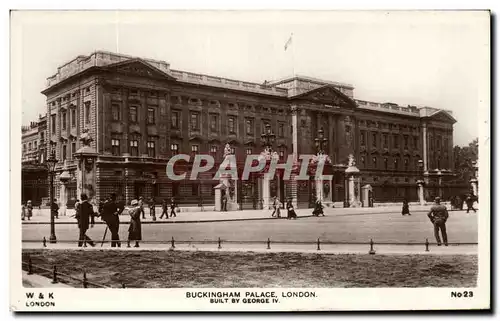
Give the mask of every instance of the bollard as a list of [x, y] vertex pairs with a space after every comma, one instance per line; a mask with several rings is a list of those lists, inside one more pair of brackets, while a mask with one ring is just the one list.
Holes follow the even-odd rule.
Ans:
[[57, 276], [56, 266], [54, 264], [53, 269], [53, 277], [52, 284], [54, 284], [58, 283]]
[[47, 247], [46, 243], [46, 239], [44, 236], [43, 238], [43, 247]]
[[428, 252], [429, 252], [429, 243], [428, 238], [426, 238], [425, 247], [425, 251]]
[[33, 273], [32, 266], [32, 262], [31, 257], [28, 257], [28, 275], [32, 275]]
[[320, 248], [320, 240], [318, 237], [317, 242], [317, 249], [319, 252]]
[[376, 253], [373, 246], [374, 244], [373, 239], [371, 239], [370, 242], [370, 249], [369, 254], [373, 254], [372, 255]]
[[221, 249], [221, 240], [219, 236], [218, 241], [218, 249]]
[[83, 286], [84, 288], [88, 288], [88, 282], [85, 270], [83, 273]]
[[130, 240], [127, 240], [127, 248], [130, 248], [131, 247], [130, 242]]
[[271, 243], [269, 238], [268, 237], [267, 244], [267, 249], [270, 249], [270, 243]]
[[175, 248], [175, 244], [174, 237], [172, 237], [171, 242], [171, 249], [174, 249]]

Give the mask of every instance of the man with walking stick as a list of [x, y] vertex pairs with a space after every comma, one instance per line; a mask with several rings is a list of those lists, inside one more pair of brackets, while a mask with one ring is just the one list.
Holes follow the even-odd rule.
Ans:
[[112, 242], [111, 243], [111, 247], [121, 247], [121, 245], [118, 232], [119, 232], [119, 215], [124, 211], [124, 205], [119, 206], [116, 202], [116, 196], [113, 192], [105, 202], [103, 206], [103, 210], [101, 216], [102, 220], [106, 222], [107, 226], [101, 245], [101, 247], [103, 243], [106, 236], [107, 230], [109, 228], [111, 235]]

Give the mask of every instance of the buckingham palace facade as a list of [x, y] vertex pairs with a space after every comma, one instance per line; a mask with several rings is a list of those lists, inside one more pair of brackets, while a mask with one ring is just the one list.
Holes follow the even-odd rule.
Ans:
[[[357, 98], [352, 85], [298, 75], [277, 81], [254, 83], [172, 69], [167, 62], [99, 51], [87, 56], [79, 56], [59, 67], [56, 73], [47, 79], [46, 89], [42, 93], [47, 97], [44, 121], [43, 142], [47, 151], [55, 151], [58, 173], [67, 172], [71, 178], [67, 186], [68, 206], [76, 200], [75, 153], [81, 146], [80, 135], [85, 129], [93, 139], [90, 146], [97, 151], [95, 197], [99, 199], [112, 192], [128, 202], [135, 197], [154, 198], [157, 202], [175, 196], [180, 204], [214, 204], [213, 187], [220, 182], [212, 180], [212, 172], [203, 173], [199, 180], [170, 181], [166, 175], [166, 163], [175, 154], [212, 154], [216, 160], [221, 160], [225, 144], [229, 144], [239, 162], [243, 164], [246, 154], [259, 154], [264, 147], [260, 137], [268, 123], [276, 137], [272, 146], [283, 162], [291, 153], [316, 154], [315, 140], [322, 127], [326, 144], [323, 148], [332, 161], [332, 197], [334, 202], [343, 202], [345, 195], [344, 173], [349, 155], [353, 155], [360, 172], [361, 185], [372, 185], [375, 202], [400, 202], [405, 198], [411, 201], [417, 200], [417, 181], [426, 178], [426, 197], [440, 194], [445, 198], [453, 193], [453, 186], [447, 183], [453, 176], [453, 126], [456, 121], [451, 112], [435, 108], [366, 101]], [[252, 179], [238, 183], [241, 208], [251, 208], [259, 194], [257, 183]], [[314, 190], [306, 180], [297, 184], [297, 200], [300, 208], [308, 205]], [[271, 184], [271, 194], [285, 198], [290, 196], [289, 183], [278, 176]], [[56, 175], [56, 197], [59, 182]], [[185, 171], [189, 171], [189, 164], [184, 164]]]

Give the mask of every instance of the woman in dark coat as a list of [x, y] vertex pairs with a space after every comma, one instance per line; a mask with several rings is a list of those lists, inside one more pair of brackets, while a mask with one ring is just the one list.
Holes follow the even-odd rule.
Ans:
[[132, 200], [131, 203], [132, 208], [129, 210], [129, 214], [131, 218], [130, 222], [128, 239], [130, 243], [130, 241], [134, 241], [136, 242], [134, 247], [139, 247], [139, 241], [142, 240], [141, 222], [140, 217], [141, 219], [141, 209], [137, 200]]
[[315, 204], [314, 210], [313, 211], [313, 215], [318, 216], [323, 215], [321, 216], [325, 216], [323, 211], [323, 207], [320, 200], [317, 200]]
[[286, 205], [288, 213], [287, 218], [288, 219], [297, 219], [297, 216], [294, 210], [294, 209], [291, 198], [290, 200], [289, 198]]
[[409, 209], [409, 205], [407, 200], [405, 199], [403, 202], [402, 211], [402, 215], [409, 214], [407, 215], [411, 215]]

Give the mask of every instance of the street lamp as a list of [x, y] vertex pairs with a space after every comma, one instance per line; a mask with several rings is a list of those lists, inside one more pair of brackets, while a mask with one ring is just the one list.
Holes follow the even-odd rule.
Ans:
[[55, 157], [55, 151], [53, 150], [50, 155], [50, 157], [46, 160], [46, 164], [48, 171], [49, 176], [50, 174], [49, 200], [50, 200], [50, 237], [49, 239], [50, 243], [55, 243], [57, 242], [55, 232], [55, 228], [54, 215], [52, 210], [52, 206], [54, 199], [53, 181], [53, 177], [55, 172], [55, 167], [57, 163], [57, 159]]
[[328, 141], [328, 139], [324, 137], [324, 131], [322, 126], [318, 131], [318, 135], [315, 139], [315, 143], [317, 148], [317, 155], [325, 154], [324, 153], [324, 147]]
[[276, 136], [275, 134], [271, 132], [271, 126], [268, 122], [265, 127], [265, 133], [261, 134], [261, 137], [264, 142], [264, 147], [270, 152], [272, 148], [272, 143], [273, 145]]
[[[327, 138], [324, 137], [324, 131], [322, 126], [318, 131], [317, 137], [315, 139], [315, 143], [317, 150], [317, 157], [318, 155], [317, 161], [319, 162], [324, 160], [324, 147], [327, 143], [328, 142]], [[323, 182], [322, 180], [318, 180], [317, 182], [316, 180], [316, 196], [318, 200], [323, 201], [323, 188], [324, 190]]]

